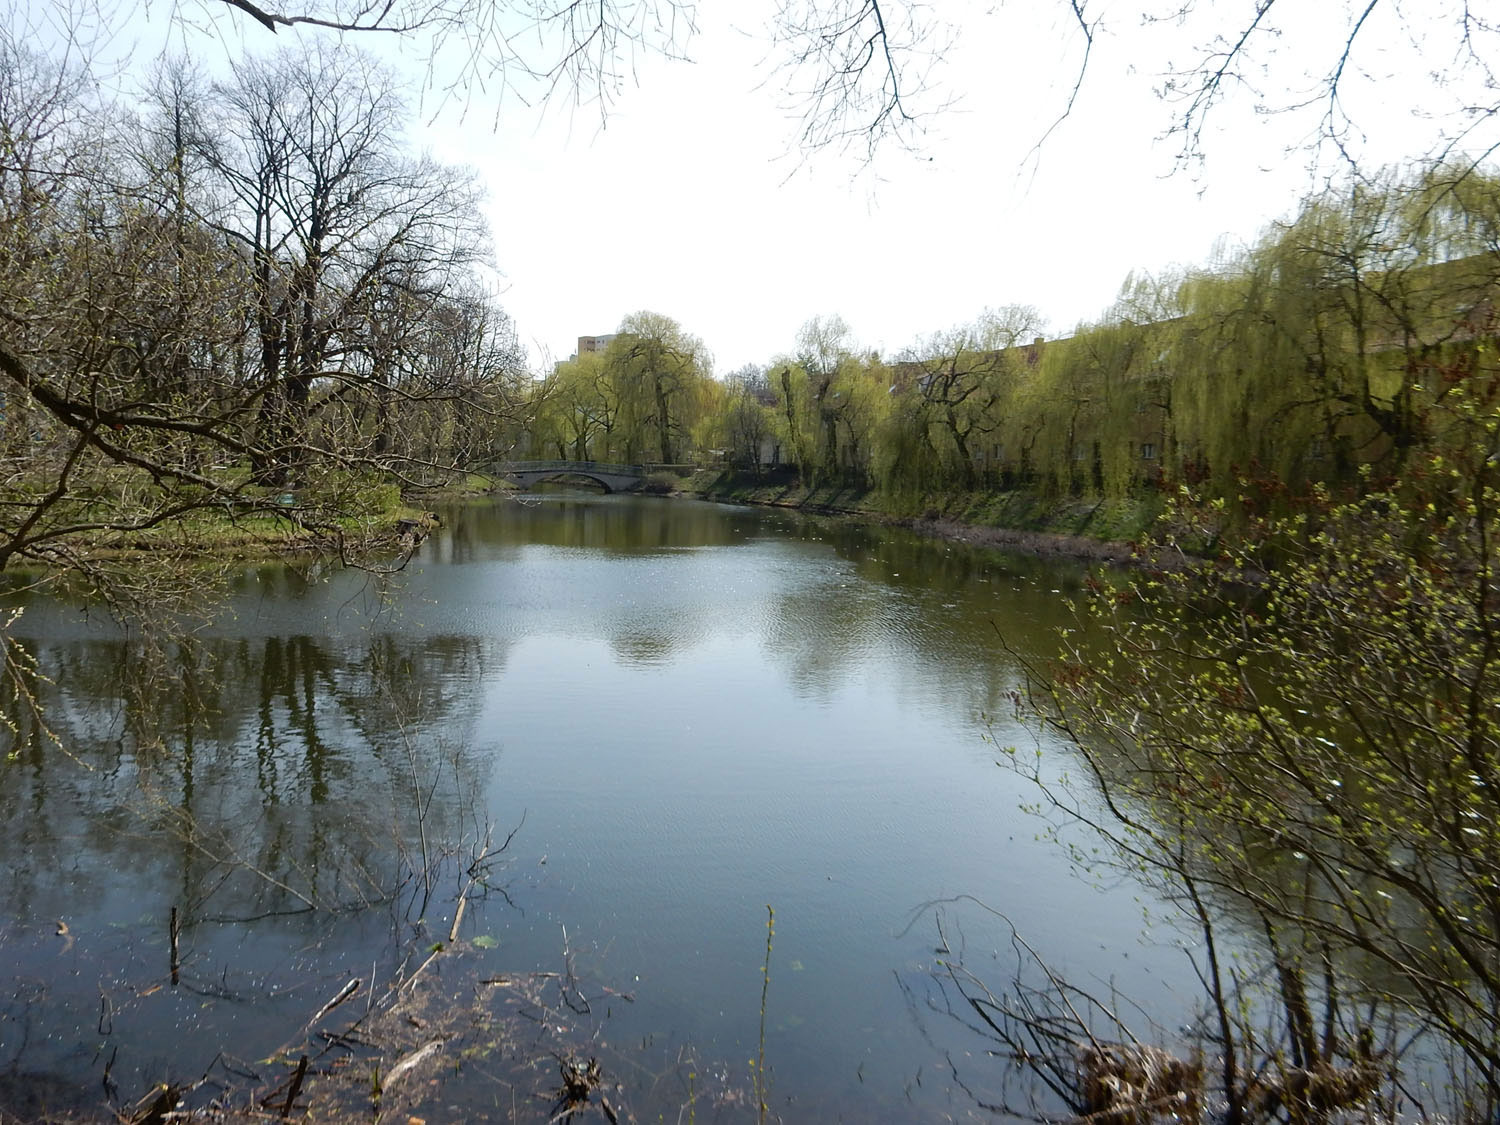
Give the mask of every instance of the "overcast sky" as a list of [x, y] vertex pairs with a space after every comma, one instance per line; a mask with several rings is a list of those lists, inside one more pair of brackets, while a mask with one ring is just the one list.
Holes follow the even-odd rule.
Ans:
[[[1175, 169], [1176, 140], [1160, 140], [1175, 111], [1154, 92], [1168, 58], [1182, 59], [1200, 29], [1141, 28], [1138, 1], [1093, 6], [1103, 21], [1073, 114], [1042, 139], [1067, 103], [1085, 46], [1064, 0], [944, 1], [943, 14], [969, 13], [933, 76], [939, 93], [916, 109], [954, 104], [926, 119], [917, 151], [888, 148], [867, 165], [862, 152], [805, 154], [795, 147], [799, 123], [783, 78], [767, 67], [764, 29], [775, 0], [702, 3], [688, 63], [643, 57], [603, 123], [595, 109], [556, 101], [540, 109], [511, 98], [496, 117], [482, 94], [466, 116], [428, 100], [412, 139], [446, 161], [473, 165], [487, 186], [503, 299], [537, 365], [570, 355], [577, 335], [611, 333], [625, 315], [645, 308], [671, 316], [706, 343], [719, 374], [791, 350], [798, 327], [813, 315], [841, 314], [859, 344], [892, 356], [925, 335], [972, 319], [987, 307], [1033, 304], [1054, 336], [1104, 312], [1128, 273], [1209, 262], [1216, 245], [1251, 241], [1269, 220], [1288, 215], [1318, 180], [1298, 146], [1316, 119], [1257, 112], [1248, 95], [1230, 102], [1212, 117], [1201, 168]], [[1374, 74], [1353, 107], [1381, 125], [1366, 156], [1387, 162], [1418, 153], [1431, 143], [1402, 86]], [[1282, 69], [1263, 78], [1280, 101], [1296, 98], [1299, 76], [1327, 64], [1327, 52], [1297, 56], [1289, 44], [1320, 42], [1314, 27], [1287, 39]], [[161, 45], [166, 33], [142, 34], [134, 62]], [[272, 37], [252, 27], [238, 42], [266, 50]], [[1305, 19], [1341, 5], [1299, 5]], [[218, 38], [239, 49], [220, 19]]]

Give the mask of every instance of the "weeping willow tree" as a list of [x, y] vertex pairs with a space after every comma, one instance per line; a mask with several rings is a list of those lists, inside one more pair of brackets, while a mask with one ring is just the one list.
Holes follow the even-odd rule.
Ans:
[[1036, 349], [1019, 346], [1034, 336], [1042, 322], [1036, 310], [1027, 305], [986, 311], [973, 322], [925, 338], [902, 353], [888, 397], [894, 398], [882, 431], [880, 479], [895, 490], [939, 488], [973, 489], [1002, 462], [1003, 446], [998, 434], [1011, 408], [1017, 384]]
[[777, 424], [777, 398], [771, 384], [768, 369], [757, 364], [748, 364], [725, 376], [714, 397], [714, 407], [700, 426], [699, 449], [719, 450], [723, 458], [736, 468], [750, 471], [758, 480], [766, 466], [777, 464], [779, 457], [781, 436]]
[[791, 456], [804, 480], [813, 485], [841, 481], [863, 484], [869, 480], [877, 426], [884, 410], [876, 387], [884, 381], [883, 366], [861, 352], [852, 341], [847, 323], [836, 316], [810, 318], [798, 332], [795, 353], [771, 364], [770, 389], [778, 402], [779, 427]]
[[606, 350], [601, 373], [615, 403], [613, 426], [609, 432], [608, 456], [630, 463], [651, 460], [672, 464], [690, 451], [692, 433], [706, 407], [704, 383], [708, 380], [712, 362], [701, 340], [685, 331], [673, 318], [644, 310], [626, 317]]
[[709, 377], [711, 360], [702, 342], [663, 314], [644, 311], [626, 316], [605, 351], [580, 354], [558, 365], [544, 381], [532, 387], [532, 420], [521, 445], [536, 457], [548, 459], [676, 463], [696, 447], [702, 420], [712, 412], [718, 387]]
[[[942, 476], [938, 456], [931, 440], [926, 404], [919, 395], [903, 393], [898, 382], [891, 387], [892, 401], [881, 426], [878, 437], [877, 478], [882, 488], [897, 495], [921, 494], [942, 485]], [[898, 362], [896, 379], [905, 378], [905, 365]]]
[[1445, 397], [1473, 370], [1497, 326], [1494, 301], [1500, 285], [1500, 179], [1471, 165], [1436, 165], [1414, 173], [1391, 172], [1307, 202], [1299, 214], [1238, 255], [1184, 279], [1132, 278], [1105, 319], [1047, 347], [1042, 361], [1022, 387], [1004, 440], [1021, 469], [1044, 493], [1120, 497], [1140, 487], [1205, 482], [1219, 495], [1236, 495], [1245, 479], [1300, 493], [1317, 482], [1355, 486], [1362, 466], [1373, 468], [1377, 482], [1399, 479], [1417, 450], [1442, 447]]
[[1359, 465], [1370, 464], [1389, 477], [1399, 476], [1414, 450], [1435, 440], [1436, 408], [1452, 388], [1455, 366], [1472, 366], [1477, 349], [1494, 328], [1493, 296], [1500, 278], [1500, 181], [1477, 168], [1439, 165], [1415, 174], [1390, 174], [1308, 202], [1293, 222], [1272, 228], [1262, 240], [1225, 268], [1190, 279], [1183, 287], [1183, 303], [1191, 310], [1171, 350], [1174, 416], [1182, 442], [1179, 464], [1201, 464], [1221, 491], [1246, 475], [1263, 475], [1284, 483], [1351, 482]]
[[604, 459], [598, 452], [608, 444], [615, 423], [617, 399], [604, 372], [604, 355], [598, 352], [588, 352], [559, 363], [548, 377], [532, 387], [533, 420], [528, 433], [527, 451], [536, 458], [585, 461]]
[[1117, 499], [1146, 484], [1155, 484], [1170, 435], [1171, 389], [1165, 363], [1175, 322], [1140, 323], [1126, 316], [1078, 330], [1071, 339], [1051, 343], [1045, 348], [1035, 372], [1025, 386], [1015, 418], [1015, 432], [1010, 442], [1026, 450], [1029, 471], [1039, 488], [1048, 494], [1099, 495]]

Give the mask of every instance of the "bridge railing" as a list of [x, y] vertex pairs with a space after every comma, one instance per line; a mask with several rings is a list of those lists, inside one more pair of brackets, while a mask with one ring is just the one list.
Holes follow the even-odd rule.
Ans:
[[502, 473], [528, 472], [588, 472], [615, 475], [644, 477], [647, 473], [646, 467], [639, 465], [616, 464], [591, 461], [554, 460], [550, 461], [510, 461], [497, 463], [495, 470]]

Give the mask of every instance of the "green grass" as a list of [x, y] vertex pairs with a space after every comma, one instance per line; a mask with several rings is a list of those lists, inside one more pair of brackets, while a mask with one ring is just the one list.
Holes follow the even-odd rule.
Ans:
[[893, 493], [835, 485], [809, 487], [795, 480], [757, 481], [751, 476], [714, 470], [701, 472], [683, 482], [680, 490], [714, 499], [861, 515], [888, 521], [944, 520], [976, 527], [1038, 532], [1044, 534], [1112, 541], [1134, 540], [1150, 527], [1162, 507], [1159, 496], [1150, 495], [1122, 500], [1091, 498], [1050, 498], [1025, 490], [988, 490]]
[[[103, 555], [144, 552], [189, 556], [194, 555], [269, 555], [285, 551], [328, 547], [341, 535], [347, 547], [372, 547], [397, 535], [400, 520], [424, 523], [428, 513], [405, 504], [396, 485], [344, 481], [330, 493], [314, 495], [311, 490], [296, 491], [296, 504], [281, 509], [234, 513], [210, 505], [145, 530], [99, 532], [86, 543], [91, 553]], [[273, 499], [280, 490], [266, 490], [258, 499]]]

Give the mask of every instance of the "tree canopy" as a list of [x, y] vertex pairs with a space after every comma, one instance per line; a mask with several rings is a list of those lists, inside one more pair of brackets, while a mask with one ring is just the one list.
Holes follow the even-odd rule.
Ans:
[[626, 316], [603, 352], [586, 352], [558, 365], [550, 377], [533, 388], [540, 408], [529, 438], [532, 453], [541, 457], [626, 463], [677, 463], [697, 449], [696, 429], [709, 410], [718, 386], [711, 381], [711, 358], [703, 344], [670, 317], [647, 310]]

